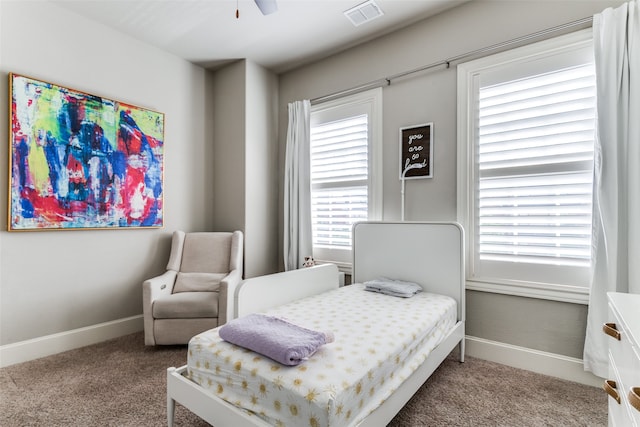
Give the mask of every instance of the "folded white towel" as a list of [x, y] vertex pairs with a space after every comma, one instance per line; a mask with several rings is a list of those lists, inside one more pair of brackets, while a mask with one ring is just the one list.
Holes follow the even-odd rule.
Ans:
[[388, 295], [406, 298], [413, 296], [422, 291], [422, 287], [417, 283], [391, 279], [382, 277], [376, 279], [364, 282], [365, 290], [369, 291], [382, 293]]

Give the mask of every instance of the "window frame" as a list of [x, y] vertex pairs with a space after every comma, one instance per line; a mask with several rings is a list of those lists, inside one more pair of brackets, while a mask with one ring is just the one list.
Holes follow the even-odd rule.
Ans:
[[[364, 113], [368, 115], [368, 199], [367, 204], [369, 221], [380, 220], [382, 216], [382, 119], [382, 88], [375, 88], [369, 90], [316, 104], [312, 104], [310, 127], [316, 124], [360, 115]], [[316, 262], [321, 263], [335, 263], [341, 271], [351, 275], [352, 269], [352, 249], [324, 248], [313, 246], [313, 255]]]
[[[475, 191], [476, 185], [474, 181], [478, 178], [478, 169], [476, 159], [477, 126], [475, 122], [476, 115], [471, 111], [479, 89], [478, 76], [482, 73], [509, 64], [526, 69], [526, 63], [539, 58], [548, 58], [556, 55], [561, 58], [593, 44], [591, 29], [586, 29], [478, 59], [458, 65], [457, 86], [458, 93], [457, 122], [457, 190], [458, 220], [465, 228], [466, 274], [467, 289], [504, 294], [575, 303], [588, 304], [590, 267], [582, 267], [580, 280], [584, 283], [580, 285], [509, 279], [502, 277], [485, 276], [478, 273], [479, 263], [475, 250], [476, 220], [474, 201], [476, 197]], [[533, 75], [537, 72], [532, 70], [529, 74]], [[521, 265], [515, 268], [526, 268]]]

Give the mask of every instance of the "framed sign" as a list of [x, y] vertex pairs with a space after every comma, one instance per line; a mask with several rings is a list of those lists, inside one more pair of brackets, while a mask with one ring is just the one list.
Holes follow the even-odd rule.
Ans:
[[432, 178], [433, 174], [433, 122], [424, 124], [400, 128], [400, 180], [409, 179]]
[[10, 151], [8, 231], [158, 227], [163, 226], [163, 170], [164, 114], [49, 83], [10, 73]]

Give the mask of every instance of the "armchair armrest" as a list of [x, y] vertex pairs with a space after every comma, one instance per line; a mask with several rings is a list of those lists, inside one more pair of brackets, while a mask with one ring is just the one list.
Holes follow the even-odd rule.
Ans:
[[236, 289], [242, 281], [241, 272], [239, 269], [234, 269], [220, 281], [219, 302], [219, 319], [218, 324], [221, 325], [235, 318], [235, 297]]
[[177, 276], [177, 272], [173, 270], [167, 270], [164, 274], [148, 279], [143, 282], [143, 300], [147, 300], [151, 302], [159, 297], [163, 295], [171, 294]]
[[171, 294], [177, 276], [177, 272], [173, 270], [168, 270], [163, 274], [144, 281], [142, 286], [143, 288], [143, 311], [145, 338], [145, 345], [155, 345], [155, 340], [153, 336], [153, 320], [152, 311], [153, 301], [163, 295]]

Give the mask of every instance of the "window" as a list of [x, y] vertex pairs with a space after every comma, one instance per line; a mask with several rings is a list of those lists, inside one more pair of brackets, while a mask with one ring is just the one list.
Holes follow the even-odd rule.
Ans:
[[458, 196], [459, 218], [467, 233], [467, 287], [472, 289], [582, 303], [587, 303], [591, 261], [593, 159], [596, 118], [595, 72], [590, 29], [458, 65]]
[[312, 106], [311, 120], [311, 203], [314, 258], [319, 261], [330, 261], [338, 264], [341, 270], [350, 273], [352, 260], [351, 247], [351, 236], [353, 224], [360, 221], [379, 219], [381, 210], [381, 103], [382, 89], [373, 90]]

